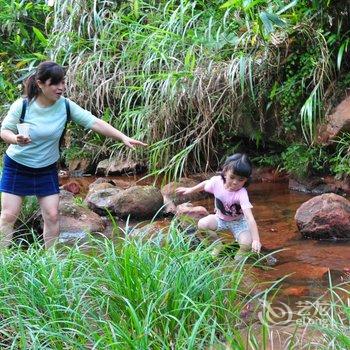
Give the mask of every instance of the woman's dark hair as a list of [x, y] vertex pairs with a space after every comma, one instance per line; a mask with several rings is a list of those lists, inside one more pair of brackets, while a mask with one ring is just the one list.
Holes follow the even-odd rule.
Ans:
[[25, 83], [25, 94], [29, 101], [38, 96], [40, 92], [39, 86], [37, 84], [37, 80], [42, 81], [40, 82], [44, 83], [51, 78], [50, 85], [54, 85], [59, 83], [63, 80], [65, 76], [65, 72], [62, 66], [52, 61], [45, 61], [40, 63], [37, 68], [35, 73], [28, 78]]
[[227, 158], [223, 166], [221, 174], [222, 178], [224, 182], [224, 184], [226, 180], [224, 174], [229, 171], [236, 175], [244, 177], [248, 179], [245, 184], [244, 187], [248, 186], [251, 180], [252, 168], [252, 164], [250, 160], [246, 154], [237, 153]]

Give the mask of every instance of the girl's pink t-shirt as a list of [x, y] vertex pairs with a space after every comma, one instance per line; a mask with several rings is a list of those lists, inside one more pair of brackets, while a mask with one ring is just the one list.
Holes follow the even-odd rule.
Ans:
[[223, 180], [221, 176], [215, 176], [205, 182], [204, 191], [214, 194], [215, 198], [221, 201], [223, 205], [224, 209], [230, 215], [224, 215], [218, 207], [216, 202], [216, 215], [223, 220], [228, 221], [232, 221], [241, 219], [244, 215], [241, 209], [247, 209], [253, 207], [249, 200], [247, 191], [244, 187], [237, 191], [229, 191], [224, 188], [224, 184]]

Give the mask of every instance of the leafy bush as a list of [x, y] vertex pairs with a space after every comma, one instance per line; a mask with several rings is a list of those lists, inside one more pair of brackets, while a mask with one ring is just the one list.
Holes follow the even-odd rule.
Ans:
[[339, 178], [346, 177], [350, 176], [350, 133], [345, 133], [335, 141], [336, 145], [336, 151], [332, 156], [330, 160], [331, 168], [332, 172]]
[[32, 70], [34, 65], [47, 57], [45, 52], [47, 43], [45, 32], [45, 25], [49, 9], [45, 4], [45, 0], [31, 1], [0, 0], [0, 34], [1, 38], [0, 43], [0, 56], [1, 60], [0, 67], [0, 105], [11, 102], [20, 95], [21, 88], [20, 83]]
[[283, 169], [293, 175], [297, 177], [305, 177], [311, 175], [327, 172], [328, 168], [327, 164], [329, 159], [325, 150], [322, 146], [313, 146], [313, 147], [303, 144], [294, 144], [289, 147], [282, 153], [283, 165]]

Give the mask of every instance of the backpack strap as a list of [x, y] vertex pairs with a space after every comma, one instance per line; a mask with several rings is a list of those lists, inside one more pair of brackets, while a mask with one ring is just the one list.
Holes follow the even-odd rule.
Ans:
[[64, 103], [65, 101], [66, 115], [66, 119], [65, 126], [60, 138], [59, 143], [59, 149], [61, 153], [63, 145], [63, 144], [66, 132], [67, 126], [67, 125], [71, 120], [71, 115], [69, 102], [65, 97]]
[[71, 115], [69, 102], [65, 97], [65, 101], [64, 99], [65, 103], [66, 113], [67, 120], [66, 121], [66, 126], [68, 122], [71, 121]]
[[28, 100], [27, 98], [23, 98], [22, 103], [22, 109], [19, 121], [19, 123], [23, 123], [24, 121], [25, 116], [27, 107], [28, 105]]

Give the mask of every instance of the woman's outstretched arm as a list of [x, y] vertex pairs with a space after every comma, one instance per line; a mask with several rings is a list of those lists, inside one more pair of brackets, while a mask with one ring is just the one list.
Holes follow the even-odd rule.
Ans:
[[117, 140], [119, 140], [124, 143], [127, 147], [132, 148], [134, 148], [134, 146], [147, 146], [147, 144], [142, 142], [138, 140], [133, 139], [124, 134], [106, 122], [100, 119], [97, 119], [92, 126], [91, 129], [92, 130], [107, 137]]

